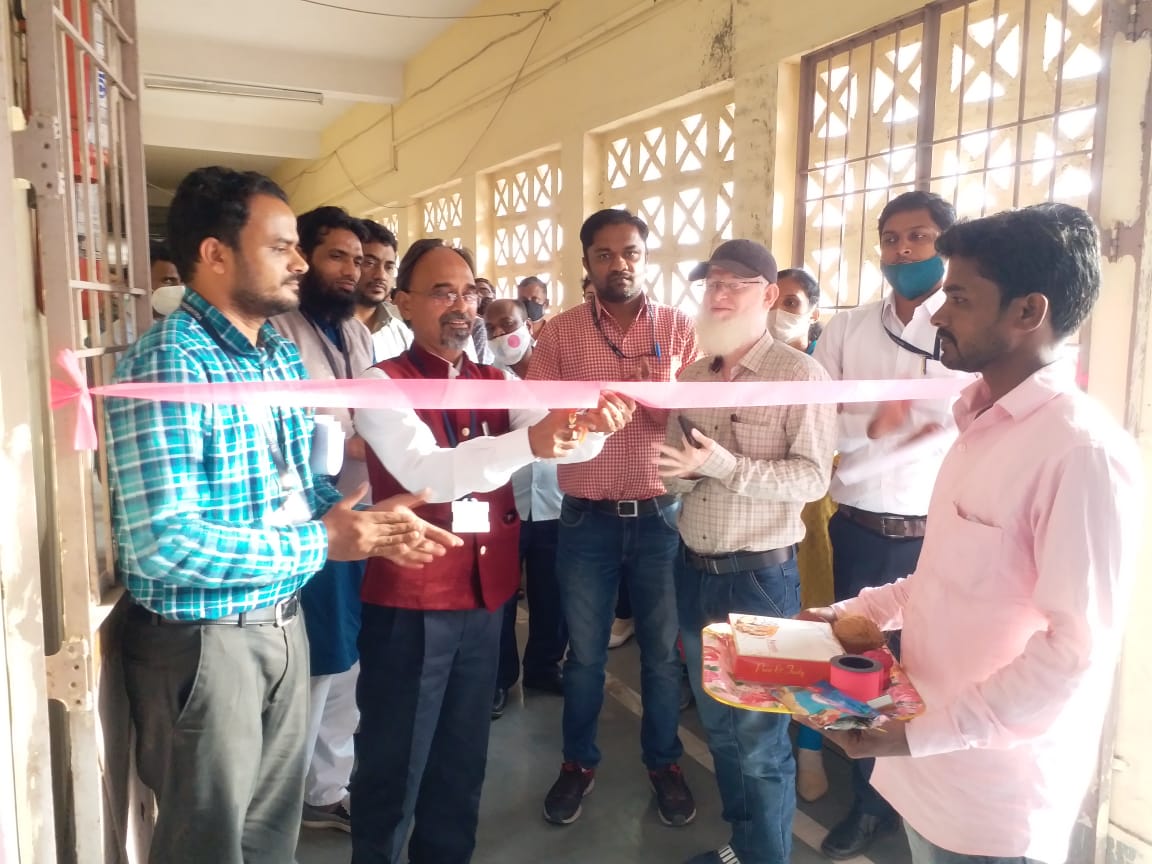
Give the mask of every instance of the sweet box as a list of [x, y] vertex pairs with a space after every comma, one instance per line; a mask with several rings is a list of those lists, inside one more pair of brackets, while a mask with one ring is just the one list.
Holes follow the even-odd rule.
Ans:
[[845, 652], [827, 622], [774, 618], [744, 614], [730, 614], [729, 625], [734, 649], [730, 673], [738, 680], [776, 685], [807, 686], [828, 680], [830, 660]]

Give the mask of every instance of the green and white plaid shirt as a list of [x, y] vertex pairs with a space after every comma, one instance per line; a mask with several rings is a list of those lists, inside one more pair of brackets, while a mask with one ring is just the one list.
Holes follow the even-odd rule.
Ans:
[[[285, 498], [269, 438], [274, 434], [287, 464], [298, 472], [314, 520], [320, 519], [341, 496], [325, 479], [313, 477], [309, 465], [313, 422], [311, 413], [300, 409], [216, 405], [107, 398], [108, 472], [113, 499], [113, 526], [119, 549], [120, 575], [136, 602], [165, 617], [178, 620], [215, 618], [268, 606], [300, 588], [326, 562], [328, 541], [326, 529], [318, 520], [277, 527], [273, 515]], [[292, 381], [307, 377], [295, 347], [265, 323], [255, 346], [207, 301], [189, 289], [182, 308], [155, 325], [126, 354], [117, 367], [116, 382], [199, 382]]]

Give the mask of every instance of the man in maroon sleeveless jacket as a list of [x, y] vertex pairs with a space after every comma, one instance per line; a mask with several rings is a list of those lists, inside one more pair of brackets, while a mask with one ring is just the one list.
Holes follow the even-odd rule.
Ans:
[[[519, 522], [509, 478], [519, 468], [541, 458], [575, 463], [596, 457], [606, 436], [629, 422], [634, 405], [622, 397], [604, 393], [597, 409], [584, 415], [577, 430], [568, 411], [519, 411], [480, 406], [470, 410], [437, 411], [384, 408], [358, 411], [355, 425], [368, 446], [367, 458], [374, 497], [385, 497], [404, 489], [426, 490], [428, 503], [417, 512], [429, 522], [462, 535], [465, 542], [419, 572], [370, 561], [362, 590], [361, 672], [356, 694], [362, 722], [356, 737], [357, 768], [352, 783], [353, 864], [429, 864], [435, 862], [467, 863], [472, 856], [486, 757], [503, 606], [519, 585]], [[409, 249], [399, 267], [397, 303], [414, 334], [413, 348], [370, 369], [365, 378], [504, 378], [502, 371], [470, 362], [462, 351], [471, 333], [479, 297], [466, 257], [438, 240], [421, 240]], [[406, 858], [403, 846], [414, 820]]]

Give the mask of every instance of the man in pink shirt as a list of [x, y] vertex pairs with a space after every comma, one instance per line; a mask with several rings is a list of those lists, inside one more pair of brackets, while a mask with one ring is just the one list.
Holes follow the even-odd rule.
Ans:
[[950, 368], [982, 374], [954, 406], [960, 436], [944, 460], [931, 500], [924, 546], [915, 573], [890, 585], [863, 591], [857, 598], [803, 614], [830, 620], [849, 614], [864, 614], [885, 630], [903, 629], [902, 661], [928, 708], [921, 718], [865, 732], [828, 733], [852, 757], [879, 757], [872, 783], [904, 818], [915, 864], [1065, 862], [1072, 828], [1092, 779], [1141, 536], [1143, 506], [1141, 461], [1133, 441], [1104, 410], [1076, 388], [1072, 365], [1061, 360], [1067, 339], [1087, 317], [1100, 291], [1097, 231], [1087, 213], [1070, 205], [1046, 204], [955, 225], [939, 237], [936, 248], [948, 259], [944, 305], [932, 316], [941, 338], [941, 361]]

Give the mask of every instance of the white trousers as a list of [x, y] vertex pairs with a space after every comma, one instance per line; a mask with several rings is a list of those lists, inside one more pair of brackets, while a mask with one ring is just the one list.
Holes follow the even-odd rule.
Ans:
[[337, 674], [311, 677], [309, 719], [306, 743], [306, 758], [308, 766], [305, 784], [305, 803], [314, 806], [329, 806], [343, 801], [348, 793], [348, 786], [354, 762], [354, 736], [359, 720], [355, 693], [359, 667], [357, 662], [347, 671]]

